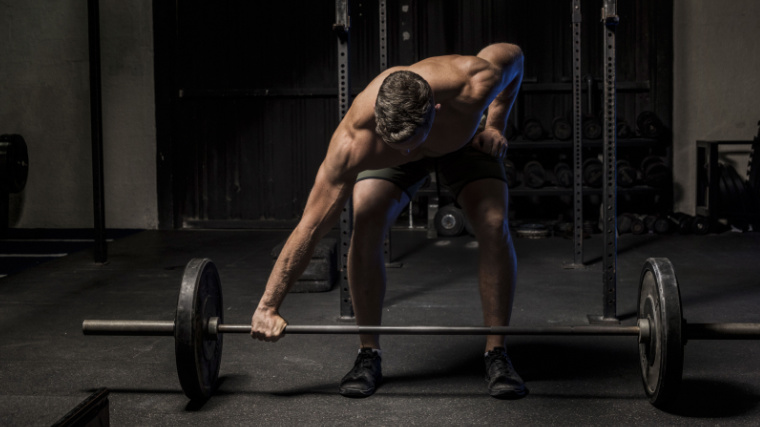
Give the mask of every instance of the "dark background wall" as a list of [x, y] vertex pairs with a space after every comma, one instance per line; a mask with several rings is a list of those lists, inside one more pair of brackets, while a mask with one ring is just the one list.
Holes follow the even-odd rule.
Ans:
[[[335, 19], [334, 2], [325, 0], [299, 3], [205, 2], [182, 2], [158, 6], [167, 9], [156, 13], [156, 41], [168, 48], [156, 51], [156, 67], [165, 78], [157, 81], [157, 91], [168, 93], [157, 126], [172, 126], [165, 139], [159, 131], [159, 149], [172, 150], [171, 162], [161, 171], [173, 183], [172, 191], [162, 191], [162, 218], [175, 226], [218, 227], [257, 226], [289, 226], [299, 217], [318, 166], [338, 120], [336, 38], [331, 27]], [[526, 56], [525, 85], [512, 118], [518, 128], [526, 117], [540, 118], [548, 127], [553, 118], [571, 111], [571, 5], [549, 0], [536, 1], [388, 0], [388, 66], [403, 65], [431, 56], [455, 53], [473, 55], [488, 44], [506, 40], [522, 46]], [[669, 124], [672, 111], [672, 2], [650, 1], [620, 2], [621, 25], [618, 30], [620, 101], [619, 116], [633, 122], [638, 111], [655, 110]], [[380, 71], [378, 2], [351, 1], [350, 66], [353, 92], [358, 92]], [[583, 72], [592, 76], [597, 87], [602, 79], [600, 0], [583, 0]], [[599, 89], [587, 114], [599, 115]]]
[[[107, 226], [125, 228], [179, 227], [193, 223], [290, 222], [298, 216], [330, 134], [337, 123], [334, 12], [332, 1], [288, 2], [223, 2], [128, 0], [101, 0], [101, 30]], [[673, 0], [673, 15], [650, 11], [662, 2], [620, 0], [619, 81], [635, 82], [650, 74], [648, 93], [629, 85], [619, 97], [621, 113], [629, 121], [636, 110], [651, 104], [673, 127], [674, 208], [693, 213], [697, 139], [751, 139], [757, 133], [760, 53], [755, 47], [760, 6], [756, 1]], [[11, 228], [71, 228], [92, 226], [86, 2], [75, 0], [0, 3], [0, 22], [5, 30], [0, 47], [0, 123], [1, 133], [21, 133], [28, 141], [30, 160], [29, 180], [23, 193], [11, 195]], [[389, 62], [393, 65], [440, 53], [473, 53], [485, 43], [505, 39], [519, 43], [528, 55], [526, 81], [518, 110], [522, 116], [537, 110], [543, 118], [562, 112], [566, 94], [547, 91], [539, 85], [558, 81], [568, 87], [570, 1], [419, 1], [405, 13], [396, 0], [389, 2]], [[355, 91], [379, 70], [376, 1], [352, 1], [352, 76]], [[599, 77], [600, 26], [598, 1], [583, 1], [584, 71]], [[656, 63], [673, 70], [672, 91], [650, 77], [652, 47], [673, 39], [673, 56]], [[263, 88], [280, 90], [264, 97], [205, 94], [201, 90], [247, 90]], [[203, 69], [219, 75], [200, 74], [197, 80], [180, 82], [180, 77]], [[743, 172], [747, 154], [726, 154]], [[226, 55], [232, 66], [221, 67]], [[187, 96], [178, 97], [183, 85]], [[195, 134], [203, 130], [205, 141]]]

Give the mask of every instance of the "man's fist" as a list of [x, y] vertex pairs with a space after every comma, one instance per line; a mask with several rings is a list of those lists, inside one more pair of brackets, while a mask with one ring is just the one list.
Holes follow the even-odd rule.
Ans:
[[499, 159], [504, 159], [507, 151], [507, 139], [497, 129], [487, 128], [476, 134], [473, 139], [471, 145], [476, 149]]
[[251, 333], [252, 338], [269, 342], [274, 342], [280, 339], [284, 330], [288, 323], [276, 312], [272, 310], [261, 309], [259, 308], [253, 313], [251, 324]]

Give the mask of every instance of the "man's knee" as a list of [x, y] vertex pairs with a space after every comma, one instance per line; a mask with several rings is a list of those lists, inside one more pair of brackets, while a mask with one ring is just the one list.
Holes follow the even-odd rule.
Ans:
[[508, 220], [504, 211], [500, 209], [491, 209], [484, 212], [479, 212], [476, 216], [477, 218], [470, 220], [477, 236], [478, 240], [484, 242], [489, 241], [495, 243], [506, 243], [510, 235], [509, 233]]
[[354, 227], [367, 227], [384, 229], [389, 223], [397, 212], [400, 204], [405, 204], [403, 200], [407, 198], [403, 191], [394, 184], [388, 181], [372, 179], [357, 182], [354, 189], [352, 202], [353, 203]]

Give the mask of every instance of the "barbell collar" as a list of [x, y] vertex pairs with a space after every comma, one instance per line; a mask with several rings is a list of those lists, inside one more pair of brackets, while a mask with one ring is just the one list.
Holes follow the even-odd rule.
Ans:
[[132, 320], [84, 320], [82, 326], [84, 335], [135, 336], [174, 336], [174, 332], [175, 326], [173, 321], [154, 321]]

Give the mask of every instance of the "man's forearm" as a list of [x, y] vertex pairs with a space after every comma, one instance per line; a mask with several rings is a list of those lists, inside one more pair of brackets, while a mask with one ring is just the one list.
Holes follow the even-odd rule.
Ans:
[[267, 282], [265, 291], [259, 303], [258, 309], [278, 311], [285, 297], [294, 283], [302, 275], [309, 263], [318, 242], [322, 236], [315, 230], [305, 230], [299, 225], [289, 237], [280, 253]]
[[508, 118], [517, 96], [522, 80], [522, 71], [520, 71], [500, 94], [493, 100], [488, 109], [488, 113], [486, 123], [486, 128], [495, 128], [502, 134], [505, 132]]

